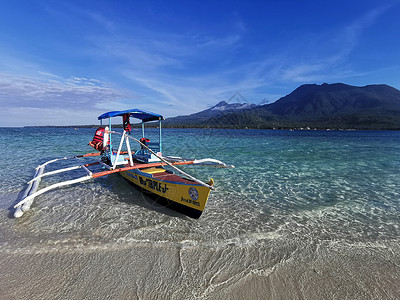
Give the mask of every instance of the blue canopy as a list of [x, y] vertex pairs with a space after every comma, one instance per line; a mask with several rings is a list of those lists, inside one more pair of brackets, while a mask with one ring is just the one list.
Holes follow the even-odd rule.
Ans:
[[131, 117], [139, 119], [145, 122], [156, 120], [163, 120], [163, 116], [158, 114], [137, 109], [129, 109], [131, 110], [119, 111], [113, 111], [105, 113], [99, 116], [98, 119], [99, 120], [123, 115], [129, 113]]

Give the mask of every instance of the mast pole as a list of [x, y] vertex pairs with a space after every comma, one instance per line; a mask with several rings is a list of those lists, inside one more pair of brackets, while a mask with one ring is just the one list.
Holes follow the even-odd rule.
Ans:
[[162, 153], [162, 134], [161, 121], [161, 117], [159, 120], [159, 143], [160, 153]]
[[110, 158], [111, 160], [112, 150], [112, 146], [111, 131], [112, 131], [111, 124], [111, 116], [109, 119], [109, 133], [110, 131], [109, 136], [110, 150], [109, 148], [110, 154]]

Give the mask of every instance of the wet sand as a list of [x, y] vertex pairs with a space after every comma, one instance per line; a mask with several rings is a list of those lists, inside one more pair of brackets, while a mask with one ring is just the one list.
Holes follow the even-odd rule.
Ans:
[[230, 243], [218, 246], [195, 244], [188, 242], [173, 244], [135, 243], [86, 245], [82, 244], [68, 245], [40, 245], [14, 249], [4, 246], [0, 252], [1, 273], [0, 278], [0, 291], [1, 299], [400, 299], [400, 251], [397, 243], [352, 245], [335, 242], [324, 242], [320, 244], [314, 244], [308, 241], [284, 241], [260, 240], [250, 244]]

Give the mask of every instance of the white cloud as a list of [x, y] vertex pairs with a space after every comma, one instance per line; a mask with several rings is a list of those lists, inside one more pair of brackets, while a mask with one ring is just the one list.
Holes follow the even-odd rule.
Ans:
[[[301, 38], [292, 45], [291, 50], [287, 50], [266, 59], [261, 56], [246, 58], [237, 63], [228, 59], [229, 53], [236, 47], [240, 47], [242, 36], [246, 30], [242, 21], [238, 29], [220, 37], [199, 33], [188, 36], [163, 33], [151, 34], [144, 29], [131, 29], [129, 39], [126, 35], [101, 37], [94, 41], [105, 56], [111, 56], [122, 60], [124, 64], [119, 71], [135, 85], [145, 87], [148, 93], [158, 98], [153, 105], [155, 110], [159, 104], [179, 107], [179, 114], [192, 113], [205, 108], [207, 103], [229, 96], [235, 91], [239, 90], [248, 95], [259, 95], [260, 89], [264, 87], [266, 91], [275, 85], [284, 83], [291, 88], [293, 83], [300, 83], [336, 80], [355, 73], [347, 60], [349, 55], [357, 44], [358, 38], [387, 8], [379, 8], [368, 13], [342, 29], [336, 29], [335, 33], [326, 32], [319, 36]], [[202, 70], [202, 64], [209, 66], [206, 71]], [[216, 57], [220, 57], [222, 61], [216, 61]], [[199, 67], [196, 74], [196, 63]]]
[[277, 67], [280, 79], [298, 83], [314, 82], [334, 80], [342, 80], [347, 77], [357, 76], [361, 73], [353, 68], [349, 58], [358, 44], [361, 37], [370, 26], [390, 8], [390, 6], [382, 6], [368, 12], [351, 23], [341, 28], [335, 28], [334, 31], [327, 31], [318, 36], [309, 37], [294, 45], [293, 49], [296, 49], [296, 53], [287, 52], [286, 59], [283, 59], [281, 65]]
[[[222, 58], [240, 42], [241, 37], [237, 30], [219, 37], [205, 34], [183, 35], [172, 33], [159, 33], [149, 32], [142, 28], [130, 28], [127, 32], [116, 34], [92, 37], [92, 41], [96, 48], [93, 52], [96, 56], [108, 58], [117, 63], [115, 73], [128, 79], [131, 87], [137, 93], [142, 93], [142, 100], [140, 104], [151, 110], [156, 111], [165, 106], [174, 107], [175, 111], [171, 115], [190, 113], [206, 108], [206, 103], [218, 98], [221, 90], [225, 92], [226, 87], [236, 89], [238, 81], [233, 83], [227, 78], [223, 78], [221, 69], [225, 67], [224, 62], [215, 62], [216, 52]], [[209, 66], [206, 70], [200, 71], [205, 65]]]
[[[13, 118], [21, 123], [21, 118], [17, 116], [21, 111], [30, 112], [30, 116], [35, 116], [42, 123], [47, 124], [62, 124], [64, 121], [59, 118], [54, 119], [53, 115], [76, 115], [75, 119], [81, 123], [90, 123], [94, 122], [96, 116], [103, 112], [98, 109], [110, 102], [115, 102], [128, 96], [129, 92], [121, 90], [95, 80], [75, 77], [64, 79], [54, 75], [43, 72], [41, 72], [39, 78], [6, 74], [0, 74], [0, 105], [2, 109], [0, 113], [0, 122], [3, 124], [14, 124]], [[81, 116], [89, 114], [93, 116], [92, 120], [86, 120]], [[27, 118], [23, 123], [18, 126], [27, 125], [31, 125], [36, 123], [27, 124]]]

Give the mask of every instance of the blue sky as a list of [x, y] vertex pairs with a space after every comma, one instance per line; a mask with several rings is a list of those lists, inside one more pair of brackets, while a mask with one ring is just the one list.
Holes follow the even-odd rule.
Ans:
[[156, 112], [168, 117], [197, 112], [229, 98], [238, 91], [251, 103], [273, 102], [291, 92], [301, 84], [312, 83], [344, 83], [357, 86], [386, 83], [400, 90], [400, 1], [284, 1], [100, 1], [34, 1], [16, 1], [1, 1], [0, 11], [0, 126], [96, 124], [98, 115], [110, 110], [138, 108]]

